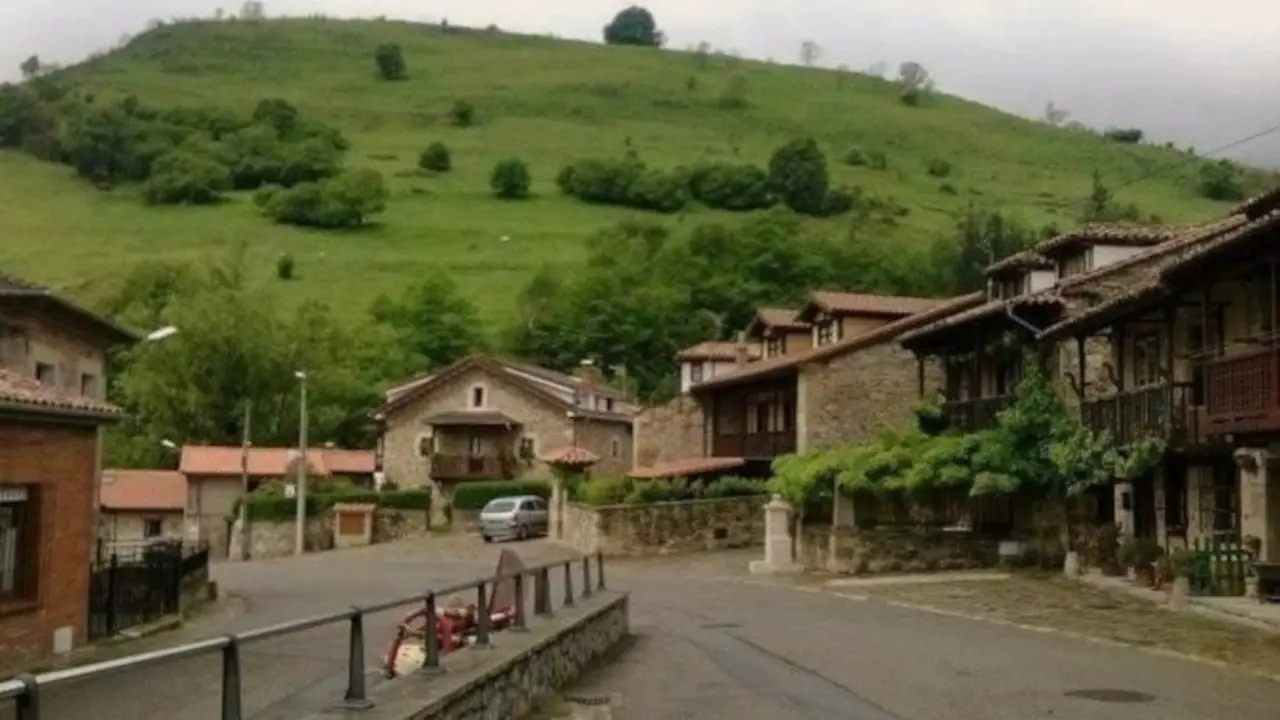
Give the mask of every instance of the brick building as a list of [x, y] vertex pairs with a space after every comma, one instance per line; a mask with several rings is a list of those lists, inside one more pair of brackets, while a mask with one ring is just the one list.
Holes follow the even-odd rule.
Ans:
[[[448, 495], [456, 482], [504, 478], [540, 471], [538, 458], [568, 445], [587, 449], [602, 459], [592, 468], [598, 474], [621, 474], [631, 469], [634, 407], [624, 394], [601, 383], [593, 372], [585, 370], [579, 378], [535, 366], [477, 355], [468, 357], [435, 373], [406, 381], [387, 392], [387, 401], [373, 413], [381, 428], [380, 459], [385, 478], [403, 487], [430, 486], [437, 497]], [[443, 504], [435, 502], [433, 512]]]
[[89, 566], [94, 544], [97, 482], [101, 454], [101, 427], [118, 419], [118, 410], [99, 400], [67, 395], [9, 370], [0, 369], [0, 672], [26, 667], [86, 642]]

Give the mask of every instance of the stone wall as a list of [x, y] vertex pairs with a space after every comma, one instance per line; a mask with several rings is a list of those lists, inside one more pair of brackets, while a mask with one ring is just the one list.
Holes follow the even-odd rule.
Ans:
[[998, 561], [998, 540], [966, 533], [952, 533], [936, 530], [839, 528], [835, 534], [834, 557], [832, 553], [831, 527], [806, 525], [802, 531], [798, 551], [800, 562], [807, 570], [856, 574], [869, 574], [970, 569], [995, 566]]
[[[249, 545], [251, 559], [265, 559], [294, 555], [296, 542], [295, 522], [291, 520], [272, 522], [250, 520]], [[375, 511], [373, 542], [378, 543], [425, 535], [429, 529], [427, 511], [420, 511], [380, 508]], [[334, 521], [332, 512], [327, 512], [322, 515], [308, 518], [305, 543], [307, 552], [313, 552], [334, 549]], [[230, 557], [239, 559], [239, 520], [232, 527], [230, 542]]]
[[618, 505], [595, 507], [566, 502], [560, 542], [579, 552], [587, 554], [602, 553], [608, 556], [650, 556], [762, 545], [765, 530], [763, 506], [769, 499], [765, 496], [739, 498], [709, 499], [636, 505]]
[[423, 536], [429, 531], [429, 511], [423, 510], [418, 511], [386, 508], [378, 508], [375, 512], [372, 542], [376, 543], [389, 542], [405, 538]]
[[705, 416], [702, 407], [691, 395], [681, 395], [664, 405], [647, 408], [638, 415], [636, 421], [636, 467], [647, 467], [660, 463], [678, 459], [704, 456]]

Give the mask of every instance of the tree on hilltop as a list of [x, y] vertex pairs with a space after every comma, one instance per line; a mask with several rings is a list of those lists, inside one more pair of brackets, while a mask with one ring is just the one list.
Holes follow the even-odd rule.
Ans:
[[401, 47], [397, 44], [390, 43], [381, 45], [375, 50], [375, 62], [379, 76], [384, 80], [402, 80], [407, 78], [407, 68]]
[[33, 54], [21, 63], [20, 70], [24, 78], [31, 78], [37, 75], [43, 67], [38, 56]]
[[659, 47], [665, 42], [665, 35], [656, 27], [656, 21], [650, 11], [642, 7], [633, 5], [619, 12], [609, 24], [604, 27], [604, 39], [607, 44]]

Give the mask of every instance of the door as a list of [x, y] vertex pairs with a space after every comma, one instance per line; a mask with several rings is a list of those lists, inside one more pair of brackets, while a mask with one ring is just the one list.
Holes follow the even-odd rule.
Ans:
[[1141, 538], [1156, 539], [1156, 514], [1154, 484], [1154, 473], [1149, 473], [1132, 481], [1132, 503], [1134, 523], [1134, 537]]
[[476, 435], [469, 436], [468, 447], [468, 473], [472, 475], [477, 475], [484, 474], [485, 470], [484, 455], [484, 441], [483, 437]]

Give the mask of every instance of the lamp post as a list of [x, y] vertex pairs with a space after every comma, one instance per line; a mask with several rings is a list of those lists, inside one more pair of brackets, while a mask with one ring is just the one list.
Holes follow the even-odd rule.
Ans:
[[296, 500], [296, 518], [295, 555], [301, 555], [305, 553], [305, 537], [308, 464], [307, 449], [308, 442], [307, 437], [308, 424], [307, 401], [307, 374], [303, 371], [296, 371], [295, 376], [300, 382], [300, 415], [299, 438], [299, 462], [297, 467], [295, 496]]

